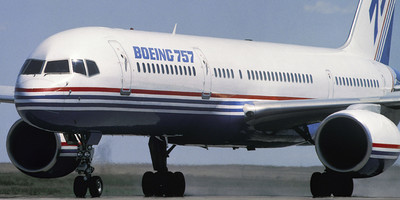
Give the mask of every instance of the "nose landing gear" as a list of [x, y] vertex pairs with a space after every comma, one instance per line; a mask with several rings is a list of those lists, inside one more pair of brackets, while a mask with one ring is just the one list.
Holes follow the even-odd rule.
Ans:
[[92, 198], [93, 197], [101, 197], [103, 190], [103, 184], [102, 179], [98, 176], [91, 176], [94, 171], [94, 167], [91, 166], [92, 158], [93, 160], [94, 149], [92, 145], [97, 145], [101, 138], [101, 134], [91, 134], [82, 134], [80, 138], [79, 138], [81, 143], [78, 150], [78, 158], [80, 161], [80, 163], [76, 170], [79, 175], [75, 178], [73, 188], [74, 193], [77, 198], [85, 198], [88, 190]]

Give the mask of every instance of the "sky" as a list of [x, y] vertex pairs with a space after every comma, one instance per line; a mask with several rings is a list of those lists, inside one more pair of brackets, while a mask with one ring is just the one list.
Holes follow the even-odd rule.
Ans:
[[[132, 27], [137, 30], [161, 32], [171, 32], [177, 22], [177, 34], [183, 34], [236, 39], [250, 39], [258, 41], [295, 44], [322, 47], [337, 48], [344, 44], [350, 30], [358, 0], [254, 0], [250, 1], [228, 0], [172, 0], [168, 1], [160, 0], [154, 1], [118, 0], [114, 1], [98, 0], [72, 0], [68, 1], [54, 0], [37, 0], [33, 1], [11, 0], [1, 0], [0, 13], [0, 85], [14, 85], [20, 68], [28, 56], [44, 39], [58, 32], [73, 28], [89, 26], [99, 26], [128, 29]], [[178, 147], [172, 152], [168, 161], [171, 164], [244, 164], [290, 166], [306, 166], [321, 165], [313, 147], [294, 147], [274, 149], [259, 149], [253, 151], [212, 148], [208, 150], [197, 147]], [[149, 138], [134, 136], [104, 136], [100, 144], [96, 149], [95, 162], [136, 163], [151, 163], [147, 142]], [[6, 150], [6, 139], [9, 128], [19, 117], [13, 104], [0, 104], [0, 162], [10, 162]], [[400, 13], [395, 14], [390, 65], [395, 68], [400, 69], [400, 18]]]

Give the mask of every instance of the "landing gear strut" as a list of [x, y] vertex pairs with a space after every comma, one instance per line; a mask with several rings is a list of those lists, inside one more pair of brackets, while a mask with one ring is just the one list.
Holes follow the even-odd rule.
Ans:
[[75, 178], [73, 188], [74, 193], [77, 198], [85, 198], [88, 189], [91, 197], [100, 197], [103, 191], [103, 184], [102, 179], [98, 176], [91, 176], [94, 171], [94, 167], [90, 166], [93, 158], [94, 150], [92, 145], [98, 144], [101, 138], [101, 134], [91, 133], [93, 134], [82, 134], [79, 139], [81, 143], [78, 149], [78, 158], [80, 163], [76, 170], [79, 175]]
[[157, 137], [151, 136], [149, 142], [149, 146], [153, 165], [153, 169], [157, 172], [151, 172], [149, 171], [144, 174], [142, 180], [142, 188], [143, 192], [146, 197], [152, 196], [181, 197], [184, 195], [185, 189], [185, 180], [184, 175], [180, 172], [175, 172], [175, 173], [168, 171], [167, 164], [167, 158], [169, 154], [176, 145], [167, 150], [167, 143], [165, 137]]
[[351, 197], [351, 196], [353, 192], [354, 185], [353, 184], [353, 179], [350, 177], [345, 175], [332, 172], [326, 172], [322, 173], [316, 172], [312, 174], [312, 175], [310, 183], [310, 187], [313, 197], [329, 197], [332, 195], [336, 197]]

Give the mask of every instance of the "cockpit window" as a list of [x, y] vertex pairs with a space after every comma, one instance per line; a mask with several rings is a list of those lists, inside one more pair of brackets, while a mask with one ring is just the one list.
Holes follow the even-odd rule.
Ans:
[[60, 74], [64, 73], [68, 73], [70, 72], [68, 60], [61, 60], [59, 61], [51, 61], [47, 62], [47, 64], [44, 73], [56, 73]]
[[40, 74], [42, 70], [43, 65], [45, 61], [43, 60], [27, 59], [29, 60], [26, 60], [21, 70], [21, 74], [26, 74], [24, 75], [33, 74]]
[[86, 62], [88, 70], [89, 77], [92, 76], [96, 75], [100, 73], [96, 63], [95, 62], [90, 60], [86, 60]]
[[72, 60], [73, 71], [76, 73], [78, 73], [86, 76], [86, 72], [83, 60]]

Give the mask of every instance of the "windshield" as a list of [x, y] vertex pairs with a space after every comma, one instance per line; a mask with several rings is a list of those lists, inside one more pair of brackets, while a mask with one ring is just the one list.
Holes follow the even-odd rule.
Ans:
[[43, 60], [39, 60], [29, 59], [27, 60], [26, 60], [21, 70], [20, 74], [28, 75], [31, 74], [41, 74], [43, 65], [45, 61]]
[[59, 61], [51, 61], [47, 62], [44, 73], [60, 73], [58, 74], [68, 73], [70, 72], [68, 60], [61, 60]]

